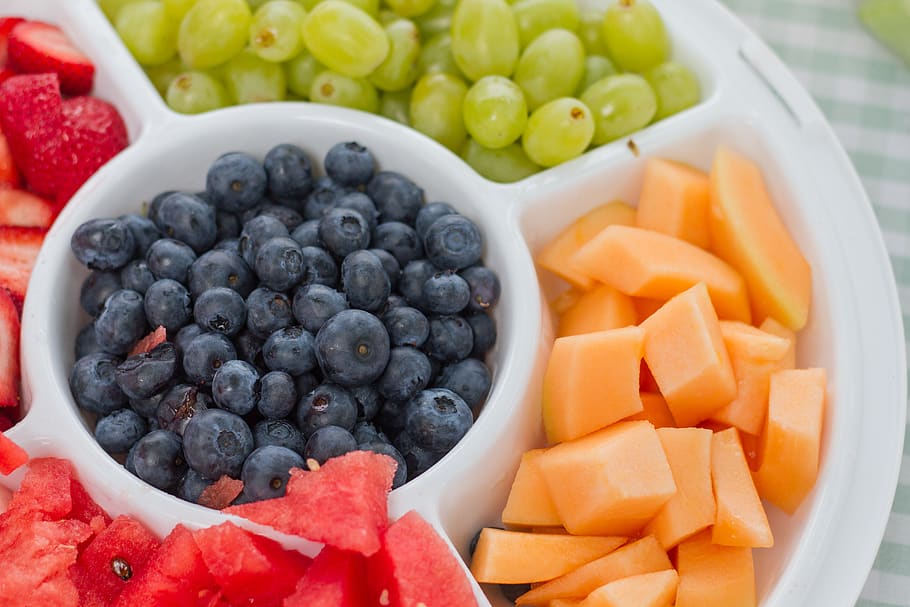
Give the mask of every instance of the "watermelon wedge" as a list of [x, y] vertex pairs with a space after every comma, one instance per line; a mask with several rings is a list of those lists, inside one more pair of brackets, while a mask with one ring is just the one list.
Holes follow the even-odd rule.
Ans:
[[283, 607], [367, 607], [367, 602], [364, 585], [366, 559], [358, 553], [336, 549], [327, 545], [317, 556], [297, 586], [295, 593], [284, 600]]
[[0, 432], [0, 474], [8, 475], [15, 470], [28, 462], [28, 456], [27, 452], [10, 439]]

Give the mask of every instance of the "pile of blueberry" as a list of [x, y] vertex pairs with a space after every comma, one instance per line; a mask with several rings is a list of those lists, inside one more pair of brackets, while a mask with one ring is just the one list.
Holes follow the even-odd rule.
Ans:
[[[301, 148], [286, 143], [270, 149], [263, 162], [241, 151], [223, 154], [209, 168], [204, 192], [163, 192], [150, 201], [147, 218], [136, 214], [88, 221], [75, 230], [70, 243], [77, 259], [91, 270], [81, 289], [80, 304], [92, 319], [77, 336], [70, 386], [77, 405], [97, 416], [95, 438], [108, 453], [124, 456], [126, 468], [148, 483], [195, 503], [204, 489], [224, 475], [244, 481], [240, 502], [283, 496], [290, 469], [359, 449], [387, 454], [397, 461], [396, 487], [426, 471], [458, 443], [471, 426], [491, 387], [491, 374], [483, 359], [496, 340], [496, 327], [490, 312], [501, 296], [497, 275], [482, 264], [482, 239], [478, 226], [444, 202], [425, 203], [423, 190], [399, 172], [377, 171], [372, 154], [357, 142], [335, 144], [324, 158], [325, 175], [316, 177], [310, 160]], [[131, 353], [140, 339], [162, 326], [168, 338], [144, 353]]]

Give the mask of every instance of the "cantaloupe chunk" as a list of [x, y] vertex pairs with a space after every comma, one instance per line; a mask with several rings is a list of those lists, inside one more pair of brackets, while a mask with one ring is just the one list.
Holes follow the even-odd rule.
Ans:
[[640, 391], [650, 393], [659, 394], [659, 388], [651, 372], [643, 358], [640, 369]]
[[708, 216], [710, 205], [710, 182], [707, 174], [683, 163], [657, 158], [649, 158], [646, 163], [642, 188], [637, 209], [637, 226], [667, 234], [706, 249], [710, 246], [710, 232], [708, 222]]
[[507, 502], [502, 514], [502, 521], [505, 525], [522, 527], [545, 526], [561, 526], [561, 521], [537, 467], [535, 461], [546, 451], [543, 449], [536, 449], [525, 452], [522, 456]]
[[548, 302], [551, 311], [558, 316], [562, 315], [566, 311], [576, 304], [585, 291], [571, 287], [560, 292]]
[[716, 420], [738, 428], [749, 434], [756, 435], [760, 434], [767, 409], [769, 380], [772, 373], [783, 368], [783, 360], [792, 345], [789, 340], [766, 332], [747, 324], [733, 321], [721, 321], [720, 326], [724, 341], [731, 360], [737, 384], [737, 393], [732, 401], [715, 412], [711, 417]]
[[570, 533], [581, 535], [624, 535], [638, 531], [676, 492], [676, 485], [654, 427], [647, 421], [619, 422], [605, 429], [572, 441], [559, 444], [540, 456], [536, 462], [563, 523]]
[[584, 599], [555, 599], [548, 602], [546, 607], [577, 607]]
[[702, 531], [714, 523], [716, 510], [711, 477], [711, 451], [712, 431], [700, 428], [660, 428], [657, 433], [667, 457], [678, 491], [645, 527], [643, 533], [653, 534], [665, 550], [669, 550], [685, 539]]
[[637, 324], [637, 318], [636, 311], [631, 298], [608, 285], [598, 285], [582, 295], [578, 299], [573, 305], [564, 311], [559, 320], [558, 337], [582, 334], [620, 328]]
[[528, 533], [490, 528], [483, 528], [480, 534], [470, 567], [472, 573], [479, 583], [495, 583], [516, 584], [546, 581], [562, 575], [615, 550], [628, 540], [623, 537], [600, 537]]
[[729, 356], [723, 341], [718, 320], [710, 301], [706, 287], [702, 282], [668, 301], [664, 306], [639, 326], [644, 330], [644, 358], [678, 425], [683, 426], [693, 425], [707, 418], [719, 408], [732, 400], [736, 393], [736, 382]]
[[571, 260], [574, 254], [609, 225], [617, 224], [635, 226], [636, 210], [624, 202], [614, 201], [597, 207], [576, 220], [545, 246], [538, 254], [536, 260], [538, 265], [556, 274], [574, 286], [584, 290], [590, 289], [594, 284], [593, 279], [577, 269]]
[[581, 607], [670, 607], [675, 598], [678, 584], [678, 574], [674, 569], [633, 576], [612, 582], [594, 591], [581, 603]]
[[677, 551], [677, 568], [679, 575], [679, 581], [676, 600], [676, 607], [755, 607], [757, 603], [752, 552], [751, 548], [721, 546], [711, 543], [711, 531], [707, 530], [679, 544]]
[[667, 301], [664, 299], [656, 299], [637, 297], [633, 297], [632, 299], [636, 312], [637, 323], [639, 324], [645, 320], [662, 306]]
[[675, 421], [667, 405], [665, 400], [660, 394], [656, 393], [641, 392], [640, 395], [643, 407], [643, 411], [627, 417], [625, 421], [646, 420], [652, 423], [657, 429], [668, 427], [676, 427]]
[[819, 456], [825, 404], [826, 374], [824, 369], [814, 368], [810, 369], [780, 371], [771, 376], [770, 389], [770, 402], [767, 423], [761, 439], [761, 466], [754, 474], [754, 479], [759, 495], [789, 513], [794, 513], [815, 484], [818, 472]]
[[554, 534], [565, 535], [569, 533], [564, 527], [560, 526], [535, 526], [530, 529], [531, 533], [548, 534]]
[[541, 605], [560, 598], [582, 599], [598, 588], [613, 581], [631, 576], [672, 569], [672, 565], [664, 550], [654, 536], [646, 536], [639, 540], [624, 546], [605, 556], [584, 565], [573, 571], [530, 590], [516, 599], [516, 605]]
[[635, 227], [613, 225], [606, 228], [572, 257], [575, 266], [592, 279], [608, 284], [631, 296], [666, 300], [701, 282], [706, 284], [717, 313], [722, 318], [749, 322], [751, 317], [745, 282], [738, 272], [718, 257], [688, 242], [657, 232]]
[[745, 547], [773, 547], [773, 537], [764, 508], [757, 493], [740, 441], [738, 432], [734, 427], [712, 435], [711, 454], [711, 473], [717, 510], [715, 523], [712, 529], [712, 541], [718, 545]]
[[747, 158], [725, 147], [720, 147], [716, 153], [711, 172], [711, 198], [710, 225], [713, 251], [739, 271], [747, 284], [753, 314], [757, 323], [771, 316], [795, 331], [801, 329], [807, 321], [812, 289], [811, 269], [777, 212], [768, 192], [761, 171], [757, 165]]
[[639, 378], [643, 333], [639, 327], [632, 326], [624, 328], [559, 338], [555, 341], [543, 382], [542, 408], [544, 425], [548, 440], [553, 443], [574, 439], [604, 427], [627, 416], [642, 410], [639, 392]]
[[771, 317], [767, 317], [759, 327], [763, 331], [787, 339], [790, 343], [790, 347], [787, 352], [781, 360], [781, 369], [792, 369], [796, 367], [796, 351], [797, 339], [796, 332], [780, 323]]

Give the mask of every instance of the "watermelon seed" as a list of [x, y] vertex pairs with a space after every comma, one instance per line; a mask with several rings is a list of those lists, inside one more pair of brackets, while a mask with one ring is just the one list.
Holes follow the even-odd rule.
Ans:
[[111, 567], [114, 574], [124, 581], [128, 581], [132, 577], [133, 573], [131, 568], [127, 561], [120, 557], [114, 557], [111, 562]]
[[388, 606], [390, 603], [389, 597], [389, 593], [388, 589], [384, 589], [380, 595], [379, 600], [379, 604], [383, 606]]
[[314, 458], [310, 458], [306, 460], [307, 468], [308, 466], [309, 470], [314, 472], [318, 470], [319, 470], [320, 466], [319, 462], [315, 459]]

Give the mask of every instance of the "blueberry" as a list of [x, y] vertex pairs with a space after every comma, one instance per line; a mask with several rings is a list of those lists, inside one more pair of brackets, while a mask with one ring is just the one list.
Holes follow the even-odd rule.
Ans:
[[152, 284], [145, 293], [144, 302], [144, 312], [149, 325], [155, 327], [164, 326], [170, 334], [180, 329], [190, 322], [192, 316], [190, 296], [185, 287], [177, 281], [170, 279], [161, 279]]
[[214, 251], [225, 251], [237, 254], [239, 255], [239, 235], [236, 237], [232, 237], [223, 239], [216, 242], [212, 249]]
[[253, 450], [242, 465], [241, 478], [244, 484], [244, 492], [254, 500], [270, 499], [284, 496], [291, 468], [305, 468], [305, 463], [303, 457], [294, 451], [285, 447], [274, 445], [267, 445]]
[[293, 376], [281, 371], [272, 371], [262, 376], [260, 382], [260, 394], [257, 406], [259, 411], [265, 418], [273, 420], [287, 417], [291, 412], [297, 401], [297, 392]]
[[197, 258], [196, 254], [190, 246], [177, 240], [167, 238], [159, 240], [152, 244], [147, 253], [146, 258], [147, 265], [155, 277], [159, 279], [171, 279], [184, 284], [187, 283], [188, 271]]
[[187, 379], [192, 383], [199, 385], [210, 385], [216, 371], [226, 362], [237, 358], [236, 350], [230, 340], [220, 333], [202, 333], [191, 341], [187, 346], [183, 354], [183, 366]]
[[147, 433], [147, 423], [139, 414], [127, 408], [114, 411], [110, 414], [99, 419], [96, 425], [94, 433], [96, 440], [103, 449], [109, 453], [114, 454], [127, 453], [136, 442]]
[[402, 296], [398, 294], [394, 293], [388, 297], [385, 307], [385, 312], [395, 308], [400, 307], [407, 307], [408, 303], [406, 299]]
[[326, 155], [324, 163], [326, 174], [337, 182], [349, 186], [358, 186], [363, 185], [370, 181], [375, 170], [375, 162], [372, 155], [367, 148], [355, 142], [343, 142], [333, 146]]
[[77, 405], [85, 410], [104, 415], [126, 406], [128, 400], [116, 381], [116, 368], [120, 361], [109, 354], [100, 353], [86, 356], [77, 360], [70, 372], [69, 383], [70, 388]]
[[427, 386], [431, 378], [432, 369], [426, 355], [413, 347], [404, 346], [392, 348], [388, 364], [376, 384], [379, 393], [386, 398], [394, 401], [401, 402], [407, 401]]
[[408, 470], [408, 481], [412, 480], [423, 474], [444, 457], [446, 453], [445, 451], [435, 451], [424, 448], [418, 445], [415, 445], [404, 455]]
[[443, 362], [456, 362], [469, 356], [473, 349], [473, 333], [471, 327], [464, 318], [457, 316], [442, 316], [430, 320], [430, 329], [427, 341], [424, 345], [424, 349], [429, 356]]
[[267, 185], [270, 196], [279, 203], [284, 204], [297, 208], [301, 206], [304, 198], [309, 194], [313, 187], [312, 165], [305, 152], [300, 148], [291, 144], [281, 144], [274, 147], [266, 154], [263, 165], [267, 176]]
[[241, 232], [239, 243], [240, 255], [250, 267], [254, 267], [256, 255], [260, 246], [270, 239], [277, 237], [288, 237], [289, 233], [286, 226], [279, 220], [270, 216], [257, 216], [245, 223]]
[[365, 421], [358, 421], [351, 432], [359, 445], [368, 443], [389, 442], [388, 438], [371, 422]]
[[290, 233], [305, 221], [301, 214], [289, 207], [276, 204], [264, 204], [258, 209], [257, 216], [268, 216], [273, 217], [281, 221]]
[[242, 225], [240, 219], [236, 214], [224, 211], [216, 210], [215, 216], [216, 228], [216, 241], [223, 242], [227, 240], [238, 239], [241, 233]]
[[407, 480], [408, 473], [406, 461], [400, 452], [392, 445], [386, 442], [380, 441], [375, 442], [363, 443], [358, 443], [358, 449], [372, 452], [388, 456], [395, 460], [396, 466], [396, 470], [393, 478], [392, 489], [395, 489], [403, 485]]
[[322, 383], [321, 379], [318, 375], [317, 369], [312, 372], [306, 373], [294, 377], [294, 383], [297, 395], [300, 396], [308, 394], [315, 389]]
[[237, 358], [253, 365], [261, 370], [264, 369], [265, 365], [262, 355], [264, 340], [253, 334], [248, 330], [242, 330], [233, 340], [237, 354]]
[[410, 226], [400, 222], [391, 221], [379, 224], [373, 234], [372, 247], [387, 250], [396, 258], [400, 266], [404, 266], [410, 262], [423, 257], [423, 245], [415, 230]]
[[183, 192], [175, 192], [162, 200], [155, 218], [155, 224], [161, 233], [167, 237], [183, 242], [191, 247], [198, 254], [210, 249], [217, 239], [217, 227], [215, 217], [215, 209], [195, 195]]
[[451, 271], [438, 272], [429, 278], [423, 285], [422, 302], [424, 309], [431, 313], [445, 315], [457, 314], [467, 306], [472, 292], [467, 282], [460, 276]]
[[501, 295], [501, 284], [495, 272], [483, 266], [473, 266], [461, 271], [461, 277], [469, 284], [470, 291], [469, 310], [476, 312], [484, 312], [495, 306]]
[[374, 203], [366, 194], [357, 191], [344, 194], [338, 198], [334, 208], [354, 210], [358, 212], [366, 222], [370, 233], [376, 228], [378, 221], [378, 212]]
[[431, 224], [437, 219], [445, 215], [452, 215], [458, 213], [450, 204], [443, 202], [431, 202], [420, 208], [415, 221], [415, 230], [420, 238], [424, 239], [427, 231]]
[[176, 192], [175, 190], [166, 190], [155, 195], [150, 202], [148, 206], [147, 218], [154, 223], [155, 223], [161, 204], [167, 197]]
[[205, 291], [196, 299], [193, 311], [195, 322], [205, 330], [222, 334], [230, 337], [238, 334], [245, 324], [247, 312], [244, 300], [239, 293], [229, 288], [223, 287], [215, 287]]
[[398, 221], [413, 224], [424, 201], [424, 192], [413, 181], [398, 173], [390, 171], [383, 171], [376, 174], [368, 183], [366, 192], [375, 203], [380, 214], [381, 221]]
[[358, 211], [350, 209], [336, 207], [327, 211], [320, 222], [319, 229], [319, 236], [328, 251], [338, 257], [344, 257], [354, 251], [366, 248], [370, 242], [370, 233], [368, 223]]
[[[400, 430], [392, 442], [392, 444], [405, 456], [411, 449], [415, 447], [415, 442], [405, 430]], [[403, 405], [401, 405], [401, 416], [403, 419]]]
[[135, 214], [126, 214], [120, 216], [118, 219], [125, 224], [132, 234], [135, 245], [134, 255], [137, 257], [144, 257], [150, 245], [161, 237], [161, 233], [151, 219]]
[[203, 491], [214, 483], [215, 481], [204, 477], [200, 474], [189, 467], [178, 485], [175, 493], [179, 498], [192, 503], [197, 503]]
[[480, 360], [469, 358], [443, 367], [439, 375], [434, 382], [435, 387], [448, 389], [461, 396], [468, 406], [473, 410], [483, 403], [488, 394], [491, 387], [492, 378], [489, 368]]
[[92, 219], [80, 225], [74, 232], [71, 238], [71, 248], [78, 261], [90, 269], [103, 270], [116, 270], [127, 264], [133, 257], [136, 248], [134, 236], [126, 223], [116, 219]]
[[110, 271], [94, 270], [86, 277], [81, 286], [79, 299], [81, 307], [92, 317], [97, 316], [101, 311], [107, 298], [114, 292], [123, 288], [119, 271]]
[[304, 218], [308, 220], [319, 219], [330, 209], [334, 207], [338, 199], [348, 191], [345, 187], [337, 183], [328, 176], [322, 176], [315, 180], [313, 189], [307, 197], [303, 207], [303, 211]]
[[203, 254], [196, 259], [189, 268], [187, 276], [187, 286], [192, 297], [197, 298], [205, 291], [214, 287], [226, 287], [232, 289], [245, 298], [249, 295], [256, 286], [257, 282], [256, 277], [250, 267], [235, 251], [221, 250], [212, 250]]
[[438, 452], [451, 450], [473, 425], [473, 416], [469, 407], [462, 398], [450, 390], [439, 388], [434, 388], [420, 392], [408, 402], [405, 408], [405, 429], [416, 445], [425, 449]]
[[147, 483], [159, 489], [170, 491], [177, 487], [186, 470], [181, 438], [172, 432], [160, 429], [152, 431], [138, 440], [130, 451], [128, 459], [136, 476]]
[[90, 322], [83, 327], [77, 335], [75, 343], [75, 359], [77, 360], [90, 354], [105, 353], [104, 348], [98, 342], [93, 322]]
[[257, 449], [267, 445], [275, 445], [284, 447], [302, 455], [304, 451], [306, 441], [298, 428], [286, 419], [278, 419], [274, 420], [262, 420], [253, 427], [254, 444]]
[[156, 418], [155, 429], [159, 427], [157, 420], [157, 411], [160, 403], [168, 392], [160, 392], [150, 397], [143, 399], [129, 399], [129, 407], [144, 419], [152, 418]]
[[240, 152], [230, 152], [219, 157], [209, 168], [206, 178], [206, 191], [215, 207], [219, 210], [238, 213], [255, 206], [266, 192], [267, 182], [266, 171], [260, 162], [248, 154]]
[[495, 320], [489, 314], [483, 313], [479, 313], [466, 316], [465, 318], [472, 330], [473, 340], [473, 347], [470, 355], [477, 358], [483, 358], [490, 349], [495, 345], [497, 338], [497, 332]]
[[120, 280], [123, 287], [137, 292], [143, 295], [150, 285], [157, 280], [149, 268], [147, 262], [143, 259], [137, 259], [132, 261], [121, 269], [120, 274]]
[[343, 294], [330, 287], [320, 284], [311, 284], [296, 290], [293, 301], [293, 317], [307, 330], [315, 335], [327, 320], [339, 312], [348, 308], [348, 302]]
[[154, 416], [161, 428], [171, 431], [182, 436], [190, 420], [204, 411], [214, 407], [214, 402], [209, 396], [196, 387], [185, 384], [178, 384], [169, 390], [160, 401]]
[[377, 389], [370, 385], [362, 385], [350, 388], [350, 392], [357, 406], [357, 417], [358, 421], [371, 420], [377, 415], [382, 404], [382, 399]]
[[461, 215], [445, 215], [433, 222], [427, 230], [424, 240], [424, 245], [427, 258], [441, 270], [451, 269], [456, 270], [465, 268], [479, 261], [482, 253], [482, 239], [479, 229], [472, 221]]
[[346, 386], [353, 386], [371, 383], [381, 375], [389, 359], [389, 341], [388, 332], [376, 316], [361, 310], [343, 310], [328, 320], [319, 331], [315, 340], [316, 358], [327, 380]]
[[319, 219], [313, 219], [302, 222], [291, 234], [291, 237], [302, 247], [321, 247], [322, 243], [319, 236], [319, 226], [321, 222]]
[[265, 287], [259, 287], [250, 293], [246, 300], [247, 314], [246, 326], [252, 334], [262, 339], [266, 339], [277, 330], [290, 326], [294, 319], [291, 303], [285, 294]]
[[[390, 436], [397, 436], [401, 433], [405, 426], [404, 411], [405, 404], [396, 401], [386, 400], [383, 404], [377, 416], [374, 420], [385, 433]], [[398, 446], [404, 455], [407, 453]]]
[[216, 405], [223, 409], [238, 415], [245, 415], [256, 409], [260, 396], [260, 377], [255, 367], [245, 361], [237, 360], [226, 361], [217, 371], [212, 381], [212, 396]]
[[245, 460], [253, 450], [253, 435], [247, 423], [238, 415], [219, 409], [208, 409], [193, 417], [187, 425], [183, 435], [184, 443], [184, 452], [188, 465], [207, 478], [219, 479], [223, 474], [235, 478], [239, 477]]
[[107, 299], [95, 322], [95, 329], [99, 343], [108, 351], [119, 354], [127, 353], [136, 342], [146, 334], [148, 329], [143, 304], [143, 296], [132, 290], [122, 289], [112, 293]]
[[379, 258], [368, 250], [359, 250], [351, 253], [342, 261], [341, 273], [343, 287], [350, 307], [377, 313], [382, 309], [391, 291], [391, 284]]
[[272, 238], [262, 244], [256, 253], [254, 267], [261, 284], [276, 291], [286, 291], [297, 285], [302, 278], [305, 270], [303, 255], [300, 246], [288, 236]]
[[357, 419], [357, 406], [350, 392], [341, 386], [330, 383], [324, 383], [309, 393], [301, 397], [295, 415], [297, 424], [304, 436], [308, 438], [318, 429], [328, 426], [337, 426], [348, 430], [352, 430]]
[[389, 277], [390, 285], [393, 290], [396, 288], [401, 272], [401, 266], [395, 256], [385, 249], [377, 249], [369, 249], [369, 251], [376, 255], [379, 259], [387, 276]]
[[182, 357], [190, 341], [199, 335], [205, 332], [199, 325], [192, 323], [180, 328], [173, 340], [180, 356]]
[[314, 339], [312, 335], [301, 327], [296, 325], [281, 329], [270, 335], [263, 346], [262, 353], [265, 364], [270, 370], [283, 371], [293, 376], [305, 373], [315, 368], [316, 362], [314, 355]]
[[118, 385], [130, 399], [142, 399], [151, 397], [163, 390], [174, 378], [177, 367], [177, 353], [174, 344], [167, 342], [163, 342], [150, 351], [131, 356], [117, 366], [115, 377]]
[[428, 259], [419, 259], [404, 265], [398, 285], [398, 289], [410, 305], [418, 308], [422, 307], [423, 291], [423, 286], [427, 279], [433, 276], [438, 270]]
[[303, 260], [303, 273], [301, 281], [301, 285], [318, 284], [322, 284], [331, 287], [335, 287], [338, 282], [338, 267], [330, 254], [324, 249], [320, 247], [311, 246], [301, 247], [301, 252]]
[[415, 308], [404, 305], [390, 308], [382, 315], [382, 320], [390, 336], [390, 341], [393, 346], [406, 346], [421, 347], [425, 342], [429, 334], [429, 321], [423, 313]]
[[323, 464], [331, 458], [340, 456], [357, 449], [357, 442], [348, 430], [335, 426], [327, 426], [317, 430], [308, 438], [304, 452], [305, 460], [315, 459], [319, 464]]

